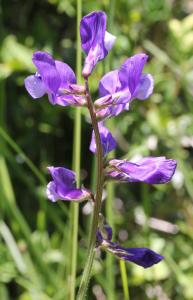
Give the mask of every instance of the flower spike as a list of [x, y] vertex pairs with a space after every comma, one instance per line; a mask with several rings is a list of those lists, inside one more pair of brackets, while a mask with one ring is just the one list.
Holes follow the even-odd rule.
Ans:
[[[102, 11], [95, 11], [82, 18], [80, 25], [80, 32], [82, 48], [86, 55], [82, 72], [84, 79], [84, 85], [80, 85], [76, 82], [76, 78], [72, 69], [66, 64], [53, 58], [49, 53], [41, 51], [34, 52], [32, 60], [38, 72], [33, 75], [28, 76], [25, 80], [25, 87], [33, 99], [38, 99], [47, 94], [49, 100], [52, 105], [57, 104], [63, 106], [85, 106], [88, 110], [93, 130], [90, 146], [90, 151], [96, 154], [96, 180], [95, 195], [90, 191], [83, 187], [77, 187], [76, 182], [76, 174], [72, 171], [63, 167], [48, 167], [52, 180], [48, 183], [46, 191], [48, 199], [53, 202], [60, 200], [66, 201], [79, 202], [89, 199], [93, 201], [91, 209], [93, 210], [91, 226], [91, 233], [89, 236], [87, 260], [77, 295], [77, 299], [84, 299], [86, 294], [91, 273], [95, 248], [99, 248], [112, 254], [122, 260], [132, 262], [145, 268], [149, 268], [163, 260], [163, 256], [145, 247], [139, 248], [127, 248], [122, 246], [118, 243], [113, 241], [113, 232], [111, 227], [101, 213], [102, 208], [103, 192], [105, 181], [109, 179], [125, 182], [143, 182], [149, 184], [164, 184], [171, 180], [176, 168], [177, 164], [175, 160], [162, 157], [146, 157], [141, 159], [134, 163], [130, 161], [114, 159], [107, 160], [105, 156], [116, 147], [116, 141], [104, 123], [106, 119], [118, 115], [124, 110], [129, 110], [131, 102], [136, 98], [142, 101], [147, 99], [153, 93], [154, 82], [151, 74], [144, 74], [143, 69], [149, 57], [144, 53], [136, 54], [124, 61], [120, 68], [112, 71], [103, 76], [99, 83], [99, 98], [93, 103], [89, 86], [89, 78], [98, 62], [104, 59], [112, 48], [117, 37], [106, 31], [106, 14]], [[77, 210], [74, 210], [73, 216], [75, 221], [75, 225], [73, 231], [73, 243], [75, 247], [75, 253], [77, 249]], [[75, 270], [71, 270], [72, 283], [71, 294], [74, 295], [76, 287], [76, 274]], [[74, 255], [71, 262], [73, 263], [77, 255]]]

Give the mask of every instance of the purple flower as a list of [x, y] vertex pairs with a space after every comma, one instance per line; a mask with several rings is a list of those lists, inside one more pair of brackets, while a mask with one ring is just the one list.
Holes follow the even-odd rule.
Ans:
[[113, 254], [118, 257], [118, 258], [123, 260], [132, 262], [136, 264], [145, 268], [148, 268], [158, 263], [162, 260], [164, 259], [164, 257], [157, 253], [147, 248], [127, 248], [121, 247], [118, 243], [108, 242], [103, 242], [105, 247], [107, 251]]
[[99, 93], [101, 98], [95, 101], [95, 106], [97, 110], [97, 115], [99, 119], [102, 119], [118, 115], [122, 111], [125, 109], [128, 110], [130, 102], [135, 98], [142, 100], [146, 99], [152, 94], [153, 90], [153, 77], [149, 74], [142, 74], [143, 69], [148, 57], [147, 55], [142, 53], [143, 54], [137, 54], [129, 58], [124, 62], [119, 70], [115, 70], [108, 73], [104, 75], [99, 84]]
[[160, 262], [164, 257], [157, 253], [147, 248], [126, 248], [121, 246], [117, 243], [111, 241], [112, 237], [112, 228], [109, 226], [105, 225], [105, 227], [101, 230], [97, 229], [96, 240], [96, 246], [109, 252], [119, 258], [123, 260], [132, 262], [145, 268], [151, 267], [151, 266]]
[[106, 31], [106, 16], [104, 12], [100, 11], [95, 11], [97, 12], [93, 12], [82, 18], [80, 25], [80, 31], [82, 46], [82, 48], [87, 55], [85, 60], [84, 67], [82, 73], [84, 77], [88, 77], [92, 72], [97, 62], [105, 58], [112, 47], [114, 43], [116, 38], [112, 35]]
[[[109, 130], [105, 127], [103, 122], [99, 122], [98, 124], [99, 128], [99, 132], [100, 134], [103, 151], [103, 156], [105, 156], [115, 148], [116, 148], [116, 142]], [[90, 148], [89, 148], [91, 152], [96, 153], [96, 148], [95, 137], [94, 130], [92, 133], [92, 137], [90, 145]]]
[[33, 54], [32, 60], [37, 69], [37, 74], [28, 76], [25, 80], [25, 86], [29, 94], [35, 99], [39, 98], [43, 96], [47, 93], [49, 100], [52, 104], [58, 104], [63, 106], [74, 105], [82, 105], [82, 98], [78, 95], [73, 95], [73, 87], [76, 82], [76, 78], [74, 73], [72, 69], [66, 64], [60, 61], [53, 59], [51, 55], [45, 52], [38, 51]]
[[53, 179], [53, 181], [49, 182], [47, 186], [47, 191], [46, 189], [48, 199], [52, 201], [52, 202], [56, 202], [57, 200], [76, 201], [80, 202], [91, 198], [91, 193], [87, 190], [83, 188], [76, 188], [76, 186], [75, 173], [68, 169], [61, 167], [48, 167], [48, 169]]
[[141, 159], [135, 163], [124, 160], [120, 160], [114, 159], [110, 160], [107, 167], [106, 172], [107, 177], [124, 182], [144, 182], [150, 184], [161, 184], [166, 183], [171, 180], [176, 168], [177, 162], [171, 159], [167, 159], [164, 157], [147, 157]]

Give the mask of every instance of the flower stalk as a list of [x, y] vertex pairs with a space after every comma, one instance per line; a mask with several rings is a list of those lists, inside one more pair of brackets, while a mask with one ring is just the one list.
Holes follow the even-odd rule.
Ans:
[[94, 206], [93, 216], [89, 240], [88, 253], [86, 264], [83, 273], [78, 293], [77, 300], [81, 300], [85, 298], [86, 293], [90, 277], [95, 254], [95, 250], [96, 236], [99, 220], [99, 215], [101, 207], [102, 195], [104, 179], [103, 168], [103, 151], [101, 141], [98, 124], [91, 97], [89, 90], [88, 82], [88, 78], [85, 78], [85, 84], [87, 104], [91, 120], [92, 126], [94, 131], [96, 144], [96, 151], [97, 167], [96, 190], [96, 194]]
[[[106, 292], [107, 296], [107, 299], [115, 300], [116, 298], [115, 281], [114, 270], [115, 264], [115, 260], [114, 256], [110, 255], [107, 255], [106, 260], [106, 279], [109, 284], [108, 283], [109, 289], [108, 287]], [[114, 216], [113, 212], [115, 193], [115, 186], [113, 182], [108, 182], [107, 185], [107, 200], [105, 204], [105, 210], [107, 219], [112, 228], [113, 232], [114, 230]], [[108, 23], [108, 27], [107, 27], [110, 32], [113, 32], [114, 26], [114, 20], [115, 10], [116, 0], [109, 0], [109, 4]], [[113, 52], [111, 52], [107, 58], [105, 63], [104, 66], [105, 67], [107, 72], [111, 71], [112, 65]], [[115, 124], [113, 119], [108, 120], [108, 126], [111, 132], [113, 132], [114, 126]], [[115, 157], [115, 150], [113, 150], [109, 155], [108, 157], [110, 158]]]

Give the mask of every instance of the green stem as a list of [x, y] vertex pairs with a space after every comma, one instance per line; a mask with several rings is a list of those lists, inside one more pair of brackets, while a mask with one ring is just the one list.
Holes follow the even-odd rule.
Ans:
[[[71, 220], [72, 222], [70, 239], [72, 239], [71, 247], [70, 251], [72, 251], [71, 258], [70, 272], [69, 297], [70, 300], [75, 300], [76, 278], [77, 259], [78, 241], [78, 232], [79, 210], [79, 203], [71, 203]], [[76, 108], [75, 117], [74, 135], [73, 152], [73, 169], [76, 173], [77, 187], [80, 187], [80, 167], [81, 145], [81, 108]], [[77, 82], [80, 83], [81, 77], [81, 46], [79, 30], [79, 26], [81, 18], [82, 12], [82, 0], [77, 0], [77, 40], [76, 63], [76, 70]]]
[[[107, 299], [115, 300], [116, 299], [115, 286], [115, 275], [114, 266], [115, 260], [113, 255], [108, 254], [106, 258], [106, 279], [108, 283], [108, 288], [106, 289]], [[114, 189], [114, 183], [112, 182], [108, 182], [107, 185], [107, 198], [105, 203], [106, 213], [106, 217], [108, 222], [112, 228], [112, 229], [114, 233], [114, 217], [113, 208], [115, 192]], [[109, 0], [108, 24], [108, 31], [110, 32], [114, 32], [113, 27], [114, 29], [114, 20], [115, 8], [116, 0]], [[110, 72], [112, 65], [112, 58], [113, 52], [111, 51], [105, 61], [106, 72]], [[111, 132], [113, 132], [114, 126], [114, 120], [113, 118], [108, 121], [108, 126]], [[115, 151], [112, 151], [108, 156], [108, 158], [112, 158], [115, 157]]]
[[88, 252], [86, 264], [84, 269], [77, 297], [77, 300], [82, 300], [85, 298], [88, 285], [91, 274], [91, 271], [95, 254], [95, 250], [96, 234], [98, 226], [99, 218], [99, 214], [101, 207], [102, 193], [104, 180], [103, 167], [103, 153], [100, 135], [98, 125], [91, 98], [88, 85], [88, 80], [89, 79], [85, 78], [85, 82], [86, 94], [87, 104], [91, 119], [92, 125], [94, 131], [96, 144], [97, 169], [96, 193], [94, 208], [90, 234]]
[[[116, 298], [115, 291], [115, 274], [114, 267], [115, 259], [113, 255], [109, 254], [108, 254], [106, 258], [106, 279], [108, 283], [108, 286], [106, 290], [107, 298], [108, 299], [114, 300]], [[114, 194], [114, 186], [113, 182], [108, 182], [107, 185], [107, 198], [105, 203], [106, 213], [106, 217], [108, 222], [112, 228], [112, 229], [114, 233], [114, 216], [113, 212]], [[112, 156], [113, 155], [109, 156], [112, 157]]]
[[130, 300], [130, 298], [128, 284], [127, 276], [126, 267], [125, 261], [121, 260], [120, 261], [120, 266], [121, 276], [123, 288], [124, 296], [124, 300]]

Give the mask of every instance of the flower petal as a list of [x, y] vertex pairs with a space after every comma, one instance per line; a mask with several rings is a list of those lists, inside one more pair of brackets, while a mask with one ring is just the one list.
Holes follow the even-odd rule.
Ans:
[[102, 60], [106, 56], [113, 45], [114, 41], [115, 41], [115, 37], [106, 32], [106, 14], [101, 11], [97, 11], [99, 12], [94, 12], [82, 18], [80, 25], [80, 33], [81, 37], [82, 47], [87, 56], [85, 60], [84, 67], [82, 72], [83, 76], [87, 77], [91, 74], [93, 69], [98, 61]]
[[[103, 122], [100, 122], [98, 123], [101, 140], [103, 151], [103, 156], [105, 156], [111, 151], [115, 148], [116, 148], [116, 142], [109, 130], [104, 126]], [[94, 131], [92, 133], [92, 137], [90, 146], [89, 148], [91, 152], [96, 153], [96, 145]]]
[[129, 104], [127, 103], [131, 101], [131, 95], [129, 89], [127, 89], [127, 90], [114, 93], [115, 94], [105, 96], [96, 100], [94, 104], [95, 108], [98, 110], [102, 109], [109, 106], [111, 107], [116, 106], [120, 104]]
[[133, 98], [137, 97], [142, 100], [146, 99], [153, 91], [153, 80], [150, 74], [142, 75], [142, 71], [148, 57], [146, 54], [137, 54], [126, 60], [123, 64], [119, 70], [115, 70], [108, 73], [100, 80], [99, 87], [99, 93], [101, 98], [95, 101], [95, 105], [97, 112], [97, 119], [101, 120], [118, 115], [124, 110], [129, 110], [129, 104]]
[[51, 55], [45, 52], [39, 51], [38, 51], [33, 54], [33, 59], [32, 57], [33, 62], [37, 68], [38, 69], [38, 73], [41, 75], [41, 78], [45, 85], [48, 93], [52, 93], [56, 94], [61, 83], [61, 81], [59, 73], [56, 68], [55, 62]]
[[90, 198], [90, 193], [85, 189], [78, 189], [74, 188], [69, 189], [65, 187], [59, 186], [58, 187], [54, 181], [52, 181], [48, 183], [46, 191], [48, 199], [52, 201], [52, 202], [56, 202], [58, 200], [72, 201], [76, 201], [80, 202]]
[[[97, 118], [102, 120], [108, 118], [112, 117], [117, 115], [129, 106], [129, 102], [131, 99], [131, 95], [129, 89], [126, 89], [126, 90], [122, 92], [121, 90], [121, 86], [118, 75], [118, 70], [114, 70], [104, 75], [100, 81], [99, 86], [99, 93], [102, 98], [99, 98], [99, 99], [95, 101], [95, 105], [97, 108]], [[105, 106], [109, 106], [110, 107], [105, 107]]]
[[62, 185], [68, 187], [75, 187], [76, 182], [75, 177], [75, 173], [72, 171], [68, 169], [61, 167], [56, 167], [50, 166], [52, 167], [48, 167], [48, 169], [54, 181], [57, 185]]
[[113, 240], [112, 239], [113, 234], [112, 227], [110, 225], [106, 224], [104, 226], [104, 232], [106, 236], [105, 238], [109, 241]]
[[71, 84], [75, 84], [76, 82], [76, 77], [73, 70], [72, 70], [70, 66], [65, 63], [64, 63], [60, 61], [56, 60], [55, 62], [56, 68], [60, 76], [61, 83], [60, 84], [60, 88], [69, 88], [70, 83]]
[[102, 229], [100, 225], [100, 229], [98, 228], [96, 235], [96, 239], [97, 247], [101, 246], [103, 242], [104, 241], [108, 243], [109, 242], [111, 242], [113, 234], [112, 229], [112, 227], [111, 226], [107, 224], [103, 224]]
[[63, 106], [84, 106], [85, 104], [85, 98], [80, 96], [70, 95], [58, 95], [56, 96], [55, 96], [54, 100], [55, 104], [57, 104]]
[[132, 262], [145, 268], [151, 267], [153, 265], [159, 263], [162, 259], [163, 261], [164, 257], [157, 253], [147, 248], [127, 248], [123, 247], [117, 243], [111, 241], [112, 237], [112, 229], [107, 223], [106, 227], [98, 228], [96, 235], [96, 247], [99, 247], [109, 252], [119, 258], [123, 260]]
[[142, 159], [135, 163], [124, 160], [109, 160], [109, 169], [107, 172], [107, 176], [111, 178], [125, 182], [144, 182], [150, 184], [161, 184], [166, 183], [170, 181], [175, 171], [177, 165], [176, 161], [171, 159], [167, 159], [164, 157], [147, 157]]
[[134, 94], [135, 91], [139, 83], [142, 73], [143, 68], [146, 62], [148, 57], [147, 55], [142, 53], [143, 54], [137, 54], [127, 59], [122, 65], [119, 71], [119, 74], [118, 74], [122, 89], [129, 88], [131, 95]]
[[96, 233], [96, 246], [98, 247], [102, 244], [103, 240], [103, 237], [100, 230], [98, 229]]
[[99, 83], [99, 93], [100, 97], [103, 97], [110, 94], [114, 94], [117, 90], [118, 91], [121, 86], [119, 79], [118, 72], [118, 70], [114, 70], [114, 71], [109, 72], [103, 76]]
[[92, 48], [93, 48], [98, 44], [102, 42], [104, 46], [104, 41], [106, 25], [106, 16], [104, 12], [100, 11], [96, 12], [93, 12], [83, 17], [80, 23], [80, 33], [81, 37], [82, 47], [86, 54], [88, 54], [91, 49]]
[[83, 201], [90, 198], [91, 195], [89, 191], [83, 188], [82, 189], [76, 188], [75, 173], [65, 168], [59, 167], [48, 167], [53, 179], [54, 180], [47, 184], [47, 195], [50, 200], [54, 202], [58, 200], [75, 201]]
[[147, 248], [125, 248], [115, 243], [109, 242], [109, 246], [107, 247], [107, 251], [108, 251], [115, 255], [119, 258], [123, 260], [129, 261], [141, 266], [145, 268], [148, 268], [155, 264], [159, 263], [160, 261], [164, 259], [164, 257], [157, 253]]
[[116, 36], [113, 35], [106, 31], [105, 32], [104, 43], [106, 50], [107, 48], [108, 53], [112, 48], [116, 40]]
[[36, 99], [42, 97], [46, 92], [46, 88], [43, 82], [40, 77], [41, 76], [35, 75], [29, 75], [24, 81], [25, 87], [28, 92], [32, 97], [32, 98]]
[[125, 103], [125, 104], [112, 105], [112, 106], [104, 108], [105, 109], [101, 109], [97, 111], [97, 118], [98, 120], [102, 120], [113, 117], [118, 115], [124, 110], [129, 110], [129, 103]]
[[141, 76], [138, 87], [137, 88], [134, 97], [140, 99], [140, 100], [144, 100], [146, 99], [153, 93], [154, 83], [153, 76], [152, 78], [151, 74], [145, 74]]

